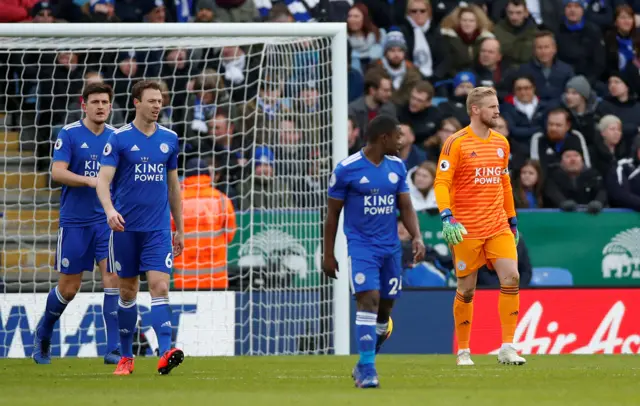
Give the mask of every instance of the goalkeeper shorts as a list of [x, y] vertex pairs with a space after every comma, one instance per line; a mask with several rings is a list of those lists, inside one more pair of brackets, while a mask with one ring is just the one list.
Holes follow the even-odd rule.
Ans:
[[111, 237], [109, 243], [109, 263], [108, 268], [109, 272], [117, 272], [118, 276], [125, 278], [138, 276], [149, 271], [157, 271], [167, 273], [171, 273], [173, 266], [173, 259], [172, 236], [170, 230], [161, 230], [157, 231], [137, 231], [111, 232]]
[[106, 222], [102, 222], [94, 225], [79, 227], [60, 227], [58, 231], [58, 237], [55, 262], [56, 269], [62, 274], [73, 275], [87, 271], [92, 272], [94, 268], [94, 261], [97, 263], [107, 258], [108, 254], [108, 245], [110, 233], [110, 228]]
[[482, 239], [465, 239], [460, 243], [451, 247], [456, 271], [457, 277], [463, 277], [473, 273], [486, 264], [502, 258], [517, 260], [517, 251], [513, 233], [508, 229], [491, 237]]

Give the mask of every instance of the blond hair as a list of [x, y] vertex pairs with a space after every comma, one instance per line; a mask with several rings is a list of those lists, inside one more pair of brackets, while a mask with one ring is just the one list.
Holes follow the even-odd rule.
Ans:
[[459, 28], [461, 15], [466, 12], [474, 14], [476, 18], [477, 29], [481, 32], [487, 31], [490, 32], [493, 30], [493, 23], [481, 7], [474, 4], [471, 4], [463, 7], [458, 6], [448, 15], [441, 21], [440, 25], [441, 29], [446, 29], [455, 30]]
[[493, 96], [497, 97], [496, 89], [489, 87], [482, 86], [474, 88], [468, 95], [466, 102], [466, 107], [468, 115], [471, 116], [471, 109], [472, 105], [479, 105], [484, 98]]

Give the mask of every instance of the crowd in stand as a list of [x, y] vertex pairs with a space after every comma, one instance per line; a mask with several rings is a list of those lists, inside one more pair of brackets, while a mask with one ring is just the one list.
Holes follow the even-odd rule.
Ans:
[[[410, 171], [412, 196], [417, 210], [435, 210], [432, 186], [440, 147], [449, 136], [469, 123], [464, 101], [473, 86], [493, 86], [499, 94], [502, 117], [496, 129], [509, 138], [511, 146], [511, 170], [517, 208], [556, 208], [572, 211], [583, 208], [594, 214], [606, 207], [640, 209], [640, 50], [640, 2], [633, 0], [476, 0], [470, 3], [453, 0], [365, 0], [361, 2], [342, 0], [69, 0], [42, 2], [29, 0], [0, 0], [0, 22], [202, 22], [275, 22], [346, 21], [349, 34], [349, 152], [362, 148], [365, 125], [378, 114], [396, 115], [402, 124], [405, 145], [399, 153]], [[137, 78], [160, 78], [168, 94], [161, 121], [179, 133], [186, 152], [234, 151], [210, 163], [230, 177], [214, 176], [214, 180], [241, 210], [249, 204], [266, 207], [307, 206], [322, 199], [328, 163], [314, 158], [329, 152], [307, 147], [327, 138], [331, 112], [320, 80], [330, 72], [305, 72], [300, 68], [331, 57], [306, 49], [293, 51], [288, 72], [273, 72], [267, 81], [275, 85], [254, 87], [262, 74], [256, 46], [104, 52], [98, 53], [10, 54], [0, 79], [21, 79], [19, 88], [10, 80], [4, 80], [8, 95], [19, 96], [19, 109], [34, 103], [36, 129], [46, 128], [36, 138], [50, 140], [58, 128], [79, 112], [79, 91], [88, 80], [106, 80], [116, 89], [112, 124], [119, 125], [131, 119], [131, 104], [126, 91]], [[251, 186], [281, 200], [255, 198], [243, 203], [244, 171], [236, 173], [228, 168], [242, 168], [250, 160], [259, 158], [260, 176], [283, 180], [283, 172], [296, 173], [296, 181], [285, 184], [250, 182]], [[274, 130], [269, 145], [250, 146], [264, 136], [257, 128]], [[273, 192], [291, 189], [291, 195]]]

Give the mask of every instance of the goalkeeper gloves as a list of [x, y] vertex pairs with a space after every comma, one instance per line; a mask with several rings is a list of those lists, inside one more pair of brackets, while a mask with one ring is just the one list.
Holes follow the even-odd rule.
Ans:
[[460, 243], [463, 239], [463, 235], [467, 234], [466, 230], [462, 224], [457, 222], [457, 221], [453, 216], [450, 209], [446, 209], [441, 212], [441, 218], [443, 222], [443, 238], [447, 244], [451, 245], [455, 245]]
[[516, 217], [512, 217], [508, 219], [509, 225], [511, 230], [514, 235], [515, 243], [517, 247], [519, 240], [519, 232], [517, 228], [517, 219]]

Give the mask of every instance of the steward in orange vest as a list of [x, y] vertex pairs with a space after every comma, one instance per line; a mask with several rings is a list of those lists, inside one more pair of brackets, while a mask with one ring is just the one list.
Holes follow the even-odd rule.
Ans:
[[[223, 193], [213, 187], [208, 165], [205, 161], [198, 158], [192, 158], [187, 162], [185, 176], [182, 185], [182, 198], [185, 239], [185, 245], [183, 253], [174, 260], [174, 285], [175, 289], [201, 290], [224, 289], [228, 287], [227, 263], [227, 254], [228, 246], [233, 239], [236, 231], [236, 217], [234, 208], [229, 198]], [[172, 218], [172, 227], [175, 231], [175, 226]]]

